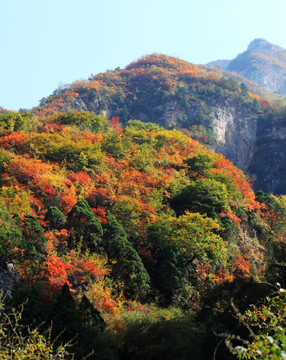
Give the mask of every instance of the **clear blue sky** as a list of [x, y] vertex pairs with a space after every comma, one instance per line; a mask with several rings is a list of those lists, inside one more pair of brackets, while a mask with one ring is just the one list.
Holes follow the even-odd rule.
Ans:
[[156, 52], [175, 56], [194, 63], [206, 63], [213, 60], [234, 58], [237, 54], [243, 52], [253, 38], [263, 38], [286, 49], [286, 0], [75, 0], [0, 0], [0, 106], [9, 109], [30, 108], [38, 105], [40, 99], [49, 95], [62, 83], [70, 83], [76, 80], [88, 78], [90, 74], [96, 74], [118, 66], [123, 67], [144, 55]]

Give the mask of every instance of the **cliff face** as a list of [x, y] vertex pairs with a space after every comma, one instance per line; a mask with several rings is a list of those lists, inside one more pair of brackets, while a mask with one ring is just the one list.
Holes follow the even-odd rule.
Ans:
[[214, 150], [223, 154], [241, 169], [247, 171], [252, 159], [253, 154], [255, 150], [255, 146], [257, 125], [257, 118], [247, 107], [233, 103], [221, 104], [215, 107], [213, 111], [213, 130], [215, 134], [217, 143]]
[[258, 120], [257, 134], [255, 148], [248, 170], [248, 172], [256, 175], [256, 188], [275, 194], [286, 194], [286, 115], [286, 110], [280, 112], [277, 114], [269, 114], [263, 118]]

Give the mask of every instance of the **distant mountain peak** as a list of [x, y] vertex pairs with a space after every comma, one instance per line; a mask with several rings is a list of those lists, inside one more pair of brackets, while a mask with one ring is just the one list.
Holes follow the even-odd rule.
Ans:
[[286, 50], [269, 42], [262, 38], [257, 38], [250, 42], [246, 51], [240, 54], [234, 59], [230, 61], [226, 69], [228, 71], [235, 72], [238, 74], [243, 76], [249, 80], [255, 82], [269, 91], [280, 94], [286, 94]]
[[274, 47], [272, 46], [274, 45], [262, 38], [257, 38], [250, 42], [247, 49], [248, 51], [255, 50], [264, 50], [266, 49]]
[[255, 51], [255, 50], [263, 53], [267, 53], [275, 55], [277, 55], [277, 54], [285, 51], [284, 49], [261, 38], [256, 38], [258, 39], [254, 39], [248, 46], [247, 50], [250, 51]]

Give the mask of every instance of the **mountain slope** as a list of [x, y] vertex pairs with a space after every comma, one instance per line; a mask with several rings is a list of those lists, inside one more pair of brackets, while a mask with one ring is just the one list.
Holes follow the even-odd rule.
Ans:
[[[76, 360], [81, 360], [94, 350], [94, 359], [138, 359], [138, 348], [142, 354], [141, 359], [146, 359], [156, 351], [154, 358], [166, 359], [166, 348], [171, 355], [167, 359], [195, 358], [201, 360], [211, 358], [219, 340], [208, 330], [221, 331], [223, 325], [232, 330], [234, 317], [228, 305], [230, 297], [234, 294], [239, 305], [253, 303], [255, 298], [263, 296], [254, 280], [266, 281], [265, 274], [285, 286], [284, 268], [277, 267], [277, 262], [285, 253], [286, 210], [284, 200], [261, 192], [255, 195], [243, 172], [222, 156], [208, 150], [202, 144], [176, 129], [168, 130], [154, 124], [132, 120], [123, 130], [115, 119], [109, 122], [104, 116], [85, 111], [72, 110], [65, 113], [54, 114], [42, 123], [31, 113], [9, 112], [0, 116], [0, 265], [5, 268], [8, 262], [18, 269], [21, 280], [13, 298], [15, 306], [24, 302], [22, 316], [16, 319], [24, 330], [22, 324], [41, 331], [43, 322], [53, 325], [52, 331], [43, 330], [42, 342], [46, 335], [52, 341], [67, 342], [78, 334], [77, 341], [68, 344]], [[5, 336], [12, 323], [4, 328]], [[218, 359], [227, 359], [224, 352]]]
[[[44, 118], [58, 111], [67, 111], [72, 109], [93, 111], [97, 114], [104, 113], [108, 118], [119, 117], [121, 123], [126, 123], [130, 119], [137, 119], [156, 123], [166, 127], [175, 127], [189, 130], [194, 138], [208, 143], [217, 151], [221, 152], [244, 170], [246, 170], [252, 155], [253, 144], [255, 140], [256, 118], [261, 106], [260, 102], [254, 97], [249, 95], [246, 89], [241, 87], [238, 81], [234, 79], [228, 79], [214, 72], [208, 72], [188, 62], [164, 55], [153, 54], [129, 65], [123, 70], [117, 70], [92, 76], [89, 81], [75, 83], [64, 89], [58, 89], [53, 95], [41, 101], [41, 105], [33, 110], [40, 118]], [[236, 138], [235, 131], [240, 131], [240, 137]], [[246, 148], [242, 147], [244, 143], [248, 144]], [[248, 155], [244, 155], [246, 151]]]
[[[59, 88], [50, 96], [41, 100], [41, 105], [32, 110], [43, 121], [60, 111], [66, 112], [73, 109], [105, 114], [109, 119], [116, 118], [125, 126], [130, 119], [136, 119], [146, 122], [153, 122], [168, 128], [177, 128], [189, 131], [192, 137], [206, 143], [214, 150], [223, 154], [235, 164], [245, 171], [257, 178], [256, 184], [262, 185], [263, 191], [271, 188], [274, 193], [281, 193], [286, 192], [286, 187], [281, 182], [283, 177], [278, 176], [280, 180], [274, 181], [275, 187], [269, 185], [270, 179], [267, 175], [267, 183], [259, 181], [256, 167], [250, 166], [253, 161], [260, 162], [268, 161], [265, 167], [271, 171], [272, 162], [270, 158], [260, 158], [257, 149], [259, 128], [265, 113], [271, 113], [273, 105], [268, 101], [249, 91], [246, 85], [234, 77], [225, 77], [223, 73], [211, 71], [209, 67], [199, 67], [185, 61], [176, 58], [158, 54], [153, 54], [140, 59], [122, 70], [118, 69], [93, 76], [87, 81], [76, 82], [63, 88]], [[281, 162], [285, 150], [281, 148], [282, 153]], [[281, 158], [278, 154], [277, 161]]]

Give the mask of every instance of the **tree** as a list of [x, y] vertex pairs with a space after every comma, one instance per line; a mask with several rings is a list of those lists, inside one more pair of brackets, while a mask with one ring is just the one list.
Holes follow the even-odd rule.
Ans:
[[66, 222], [66, 218], [64, 214], [55, 206], [50, 206], [45, 216], [45, 221], [49, 221], [50, 225], [51, 228], [55, 229], [60, 230]]
[[20, 113], [16, 111], [9, 111], [8, 113], [1, 115], [0, 116], [0, 132], [4, 132], [5, 130], [10, 132], [17, 131], [15, 132], [22, 130], [26, 132], [36, 128], [39, 123], [37, 117], [31, 113], [28, 112]]
[[82, 130], [89, 130], [93, 132], [105, 132], [108, 130], [109, 126], [108, 120], [102, 115], [95, 115], [93, 112], [85, 111], [70, 110], [69, 112], [65, 113], [61, 113], [56, 117], [55, 122], [65, 125], [72, 125], [76, 126]]
[[81, 199], [77, 203], [71, 210], [68, 215], [68, 225], [71, 229], [71, 233], [74, 237], [77, 244], [81, 243], [84, 248], [93, 251], [97, 249], [102, 240], [103, 230], [101, 225], [99, 221], [96, 217], [91, 209], [90, 205], [88, 204], [87, 200]]
[[82, 327], [88, 332], [93, 332], [96, 334], [99, 332], [103, 331], [104, 327], [105, 327], [105, 323], [99, 311], [93, 306], [85, 295], [83, 295], [81, 301], [79, 305], [79, 311], [78, 311]]
[[113, 268], [113, 274], [117, 277], [121, 278], [125, 280], [125, 291], [132, 296], [140, 295], [141, 296], [146, 294], [150, 287], [149, 283], [150, 279], [141, 259], [129, 240], [127, 234], [123, 228], [111, 214], [108, 210], [107, 217], [108, 222], [104, 226], [104, 237], [103, 246], [110, 260], [116, 260], [117, 262]]
[[16, 221], [13, 220], [8, 213], [0, 209], [0, 265], [4, 265], [15, 257], [15, 252], [12, 251], [16, 248], [20, 248], [23, 243], [24, 239], [22, 234], [17, 225]]
[[214, 167], [214, 164], [216, 159], [209, 153], [199, 153], [198, 155], [191, 157], [186, 160], [190, 174], [196, 177], [201, 176], [206, 176], [210, 174], [210, 170]]
[[2, 184], [2, 175], [5, 171], [4, 165], [1, 154], [0, 156], [0, 187]]
[[24, 217], [23, 232], [24, 235], [27, 241], [33, 246], [34, 246], [37, 251], [41, 253], [45, 251], [47, 247], [47, 240], [45, 236], [44, 232], [39, 222], [34, 215], [29, 214]]
[[170, 301], [175, 291], [183, 287], [184, 284], [187, 280], [188, 271], [188, 267], [187, 260], [179, 250], [178, 248], [174, 247], [168, 247], [162, 251], [158, 259], [157, 276], [157, 285], [160, 291], [166, 295], [167, 301]]
[[57, 299], [53, 311], [53, 338], [60, 336], [60, 342], [66, 342], [70, 341], [76, 337], [80, 331], [80, 319], [75, 304], [74, 300], [70, 292], [69, 286], [64, 283], [61, 293]]
[[225, 184], [222, 183], [213, 179], [203, 178], [196, 180], [189, 186], [182, 190], [182, 192], [176, 196], [170, 201], [175, 210], [181, 215], [185, 210], [189, 210], [194, 212], [198, 212], [202, 214], [207, 213], [208, 216], [216, 217], [222, 210], [226, 210], [229, 208], [228, 203], [228, 199], [229, 195]]
[[222, 265], [226, 263], [226, 247], [221, 237], [216, 233], [221, 229], [217, 221], [204, 215], [188, 212], [178, 217], [164, 216], [155, 223], [149, 226], [149, 240], [158, 247], [165, 248], [174, 247], [180, 250], [189, 263], [198, 264], [203, 264], [208, 263], [214, 266]]
[[105, 323], [99, 311], [93, 306], [84, 294], [79, 305], [78, 312], [80, 320], [81, 330], [79, 336], [79, 345], [77, 348], [77, 356], [80, 356], [80, 360], [81, 359], [88, 354], [94, 353], [94, 352], [99, 350], [100, 346], [100, 337], [105, 327]]

